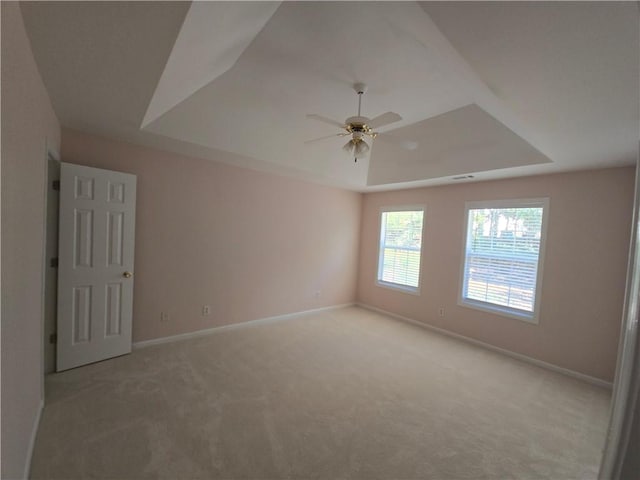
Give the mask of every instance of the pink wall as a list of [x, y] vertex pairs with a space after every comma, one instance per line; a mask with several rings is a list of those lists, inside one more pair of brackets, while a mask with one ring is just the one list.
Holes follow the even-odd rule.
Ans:
[[[65, 129], [63, 133], [62, 161], [137, 174], [138, 178], [133, 341], [145, 340], [255, 319], [355, 301], [361, 201], [360, 194], [313, 184], [107, 139]], [[203, 317], [200, 312], [204, 304], [212, 306], [212, 315]], [[160, 322], [161, 311], [170, 312], [170, 322]]]
[[[628, 167], [389, 192], [365, 194], [363, 204], [357, 301], [550, 363], [608, 381], [613, 380], [625, 285], [626, 266], [633, 206], [634, 168]], [[539, 325], [532, 324], [459, 306], [457, 302], [462, 251], [464, 203], [470, 201], [533, 197], [550, 197], [550, 206]], [[411, 295], [379, 287], [375, 284], [378, 255], [379, 210], [381, 206], [425, 204], [426, 208], [423, 247], [421, 296]], [[445, 306], [445, 317], [438, 317], [438, 309]]]
[[43, 395], [42, 364], [42, 303], [43, 269], [44, 213], [47, 147], [57, 152], [60, 142], [60, 127], [34, 61], [18, 4], [14, 2], [1, 2], [2, 29], [1, 75], [2, 117], [2, 171], [1, 190], [2, 230], [2, 336], [1, 455], [2, 461], [1, 478], [22, 478], [26, 476], [31, 444]]
[[[620, 168], [369, 194], [362, 195], [111, 140], [65, 129], [63, 134], [62, 157], [64, 161], [138, 174], [138, 197], [134, 317], [134, 341], [157, 338], [227, 324], [354, 301], [357, 292], [358, 301], [553, 364], [609, 381], [613, 379], [624, 289], [633, 195], [633, 168]], [[549, 196], [550, 206], [539, 325], [535, 325], [457, 306], [465, 201]], [[422, 204], [426, 206], [422, 293], [419, 297], [376, 286], [379, 209], [383, 205]], [[212, 316], [202, 317], [201, 306], [212, 305]], [[170, 312], [170, 322], [160, 322], [160, 311]], [[444, 319], [436, 315], [441, 305], [447, 310]]]

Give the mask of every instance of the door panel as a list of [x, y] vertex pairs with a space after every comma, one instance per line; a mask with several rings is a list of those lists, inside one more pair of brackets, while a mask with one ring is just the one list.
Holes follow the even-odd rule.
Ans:
[[135, 175], [70, 164], [61, 163], [59, 251], [57, 372], [63, 370], [128, 353], [131, 347], [136, 179]]

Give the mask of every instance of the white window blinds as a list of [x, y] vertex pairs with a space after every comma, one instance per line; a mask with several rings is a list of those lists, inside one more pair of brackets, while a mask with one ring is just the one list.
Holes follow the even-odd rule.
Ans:
[[423, 224], [423, 210], [404, 210], [402, 211], [383, 211], [381, 217], [380, 252], [378, 274], [378, 282], [402, 286], [416, 291], [419, 285], [421, 248]]
[[524, 317], [533, 317], [536, 301], [541, 246], [543, 239], [543, 219], [545, 208], [545, 200], [514, 202], [513, 206], [500, 202], [500, 206], [483, 205], [467, 207], [467, 230], [462, 296], [463, 301], [479, 302], [487, 306], [496, 306], [502, 311]]

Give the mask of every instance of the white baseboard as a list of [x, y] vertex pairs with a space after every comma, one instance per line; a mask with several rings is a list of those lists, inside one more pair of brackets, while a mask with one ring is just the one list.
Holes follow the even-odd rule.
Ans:
[[612, 389], [613, 384], [604, 380], [549, 363], [521, 354], [492, 345], [478, 340], [437, 327], [406, 317], [366, 304], [358, 302], [357, 306], [389, 316], [424, 328], [451, 337], [479, 346], [540, 367], [572, 377], [600, 387]]
[[40, 402], [35, 420], [32, 429], [27, 451], [26, 462], [24, 469], [24, 474], [23, 478], [27, 479], [30, 478], [30, 474], [31, 462], [36, 439], [37, 434], [42, 413], [44, 406], [44, 399], [41, 399]]
[[303, 311], [252, 320], [235, 324], [225, 325], [164, 337], [136, 342], [133, 343], [133, 348], [136, 349], [184, 340], [226, 331], [246, 328], [273, 323], [291, 319], [296, 317], [353, 306], [355, 303], [342, 304]]

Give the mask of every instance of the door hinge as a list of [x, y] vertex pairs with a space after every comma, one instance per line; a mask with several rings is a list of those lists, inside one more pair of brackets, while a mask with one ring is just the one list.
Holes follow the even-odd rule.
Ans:
[[56, 256], [56, 258], [51, 258], [50, 263], [50, 267], [57, 268], [58, 268], [59, 264], [59, 260]]
[[49, 339], [49, 343], [54, 344], [58, 343], [57, 342], [57, 333], [52, 333], [54, 334], [50, 334]]
[[55, 180], [52, 182], [52, 186], [53, 190], [59, 191], [60, 189], [60, 180]]

